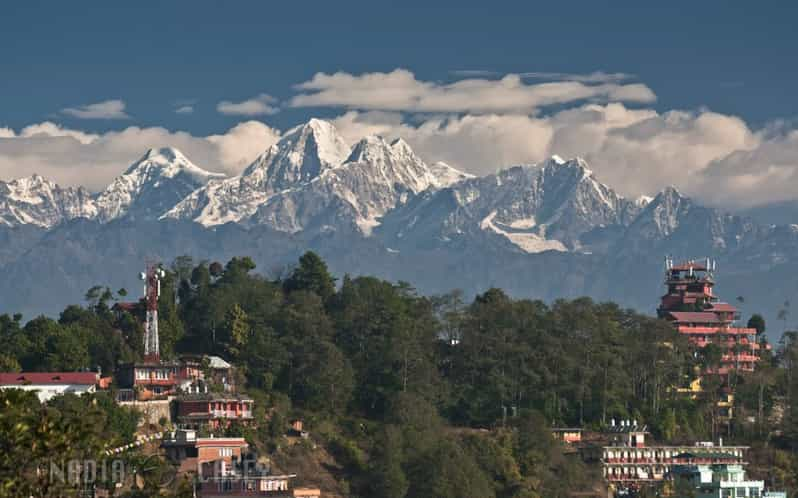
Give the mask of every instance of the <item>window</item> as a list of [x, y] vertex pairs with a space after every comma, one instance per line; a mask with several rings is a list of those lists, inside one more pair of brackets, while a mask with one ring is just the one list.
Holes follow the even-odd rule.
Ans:
[[232, 448], [220, 448], [219, 451], [219, 456], [224, 457], [228, 457], [233, 455], [233, 451]]

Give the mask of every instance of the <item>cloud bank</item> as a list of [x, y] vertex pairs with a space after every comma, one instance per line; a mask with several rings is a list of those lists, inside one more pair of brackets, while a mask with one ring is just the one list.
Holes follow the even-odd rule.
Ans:
[[160, 127], [143, 128], [132, 126], [122, 130], [98, 134], [91, 134], [63, 127], [51, 122], [46, 122], [29, 126], [17, 132], [8, 128], [0, 128], [0, 179], [6, 180], [38, 173], [62, 185], [83, 185], [92, 190], [102, 189], [150, 148], [173, 146], [183, 151], [192, 162], [208, 170], [230, 174], [237, 174], [258, 154], [275, 142], [279, 136], [279, 131], [258, 121], [244, 121], [222, 134], [200, 137], [181, 131], [174, 132]]
[[573, 80], [527, 84], [519, 74], [509, 74], [500, 79], [468, 78], [445, 84], [418, 80], [412, 72], [402, 69], [398, 69], [388, 73], [369, 73], [358, 75], [340, 72], [332, 74], [318, 73], [310, 80], [299, 84], [294, 87], [301, 93], [289, 100], [292, 107], [339, 107], [355, 109], [411, 112], [454, 113], [532, 113], [542, 107], [571, 103], [581, 101], [650, 103], [657, 99], [653, 91], [643, 84], [622, 84], [611, 82], [592, 84]]
[[[594, 73], [583, 75], [556, 73], [529, 73], [490, 79], [485, 71], [470, 71], [453, 83], [422, 81], [409, 71], [401, 69], [386, 73], [321, 73], [296, 86], [296, 94], [284, 104], [294, 107], [313, 108], [343, 108], [332, 121], [350, 144], [371, 133], [391, 138], [403, 137], [427, 162], [444, 161], [474, 174], [489, 174], [509, 165], [539, 162], [554, 153], [565, 157], [581, 156], [588, 160], [597, 177], [626, 196], [651, 195], [671, 184], [704, 203], [731, 208], [798, 199], [798, 131], [791, 125], [775, 122], [757, 130], [739, 117], [706, 110], [656, 110], [644, 105], [656, 100], [653, 91], [641, 83], [624, 84], [633, 77], [623, 73]], [[176, 146], [197, 164], [209, 170], [235, 174], [280, 137], [277, 129], [249, 119], [218, 135], [202, 136], [156, 127], [133, 127], [97, 134], [45, 122], [15, 130], [0, 127], [0, 180], [39, 173], [65, 185], [83, 184], [95, 190], [103, 187], [151, 147]], [[242, 102], [220, 102], [218, 111], [236, 115], [268, 114], [279, 107], [274, 98], [264, 94]], [[99, 112], [84, 105], [80, 112]], [[559, 80], [527, 83], [531, 80]]]

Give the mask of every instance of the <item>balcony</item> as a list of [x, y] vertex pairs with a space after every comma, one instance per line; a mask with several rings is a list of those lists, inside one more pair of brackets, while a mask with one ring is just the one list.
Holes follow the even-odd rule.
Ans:
[[211, 410], [208, 415], [212, 418], [242, 419], [249, 419], [253, 418], [252, 411], [239, 411], [237, 412], [233, 410]]
[[680, 333], [687, 334], [714, 335], [720, 335], [753, 336], [757, 333], [755, 329], [739, 327], [719, 326], [692, 326], [680, 325], [676, 328]]

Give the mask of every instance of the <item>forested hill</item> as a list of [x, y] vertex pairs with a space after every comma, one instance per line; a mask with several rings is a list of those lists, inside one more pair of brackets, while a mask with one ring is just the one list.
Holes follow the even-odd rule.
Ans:
[[[279, 430], [290, 416], [303, 418], [316, 443], [335, 459], [326, 465], [334, 495], [372, 497], [563, 497], [574, 491], [588, 490], [600, 482], [599, 470], [566, 453], [549, 432], [550, 426], [580, 426], [597, 429], [608, 424], [611, 418], [645, 420], [656, 439], [677, 442], [705, 441], [720, 435], [714, 398], [687, 399], [675, 390], [691, 379], [696, 368], [718, 361], [712, 354], [695, 354], [669, 324], [608, 303], [595, 303], [589, 299], [559, 300], [549, 305], [539, 301], [510, 299], [501, 289], [491, 289], [466, 304], [457, 292], [441, 296], [422, 296], [406, 283], [393, 283], [370, 277], [332, 277], [322, 259], [308, 252], [284, 278], [270, 280], [258, 274], [250, 257], [233, 258], [224, 265], [179, 258], [166, 269], [159, 309], [162, 354], [168, 358], [184, 353], [207, 353], [221, 356], [238, 367], [244, 390], [256, 400], [257, 429], [240, 429], [258, 451], [271, 454], [276, 461], [286, 457]], [[20, 316], [0, 315], [0, 370], [73, 370], [98, 367], [112, 373], [119, 363], [141, 358], [143, 329], [138, 314], [111, 310], [121, 293], [97, 286], [87, 293], [87, 305], [67, 307], [57, 320], [41, 317], [22, 324]], [[776, 359], [765, 358], [760, 375], [734, 377], [738, 419], [723, 438], [755, 444], [774, 428], [783, 430], [787, 438], [779, 444], [792, 445], [794, 419], [790, 405], [779, 427], [746, 424], [744, 417], [761, 409], [769, 416], [775, 399], [790, 398], [793, 358], [798, 358], [798, 343], [789, 334]], [[791, 454], [781, 452], [777, 464], [785, 479], [795, 479], [797, 466]], [[297, 447], [290, 456], [296, 461], [312, 448]]]

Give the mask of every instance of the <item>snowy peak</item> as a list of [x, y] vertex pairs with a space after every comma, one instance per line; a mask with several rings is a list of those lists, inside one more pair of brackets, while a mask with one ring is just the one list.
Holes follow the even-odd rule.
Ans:
[[[388, 144], [381, 136], [371, 135], [362, 139], [354, 146], [351, 154], [344, 164], [343, 168], [361, 169], [364, 176], [371, 176], [370, 181], [384, 184], [396, 189], [418, 193], [432, 187], [437, 187], [439, 182], [428, 166], [414, 153], [407, 143], [400, 139]], [[361, 165], [356, 168], [355, 164]]]
[[149, 181], [157, 181], [162, 178], [173, 178], [179, 175], [185, 175], [193, 177], [199, 183], [204, 183], [214, 178], [223, 178], [223, 174], [209, 172], [195, 165], [177, 149], [171, 147], [150, 149], [141, 159], [131, 165], [119, 179], [129, 180], [142, 185]]
[[593, 176], [593, 172], [588, 166], [587, 162], [583, 159], [578, 157], [567, 160], [562, 159], [560, 156], [554, 155], [538, 165], [542, 171], [549, 175], [566, 176], [573, 178], [575, 181], [584, 180]]
[[312, 119], [306, 123], [290, 130], [273, 146], [256, 159], [242, 174], [253, 187], [257, 186], [267, 192], [277, 192], [312, 180], [327, 170], [339, 165], [349, 154], [349, 147], [331, 123], [317, 119]]
[[[369, 135], [356, 143], [345, 163], [359, 162], [382, 163], [394, 160], [394, 150], [381, 136], [375, 135]], [[405, 153], [407, 157], [416, 158], [409, 147], [398, 146], [397, 151]]]
[[643, 207], [641, 212], [631, 228], [631, 232], [635, 234], [635, 238], [650, 240], [661, 239], [669, 236], [675, 232], [683, 221], [689, 216], [693, 206], [691, 200], [683, 195], [673, 186], [668, 186], [660, 192]]
[[331, 123], [317, 119], [312, 119], [306, 123], [291, 129], [284, 134], [277, 143], [269, 148], [258, 157], [238, 176], [220, 181], [209, 182], [206, 186], [193, 192], [161, 217], [177, 219], [191, 219], [205, 226], [212, 226], [228, 223], [244, 223], [270, 198], [284, 191], [300, 188], [341, 164], [349, 154], [349, 147]]
[[430, 165], [430, 170], [436, 179], [436, 188], [443, 188], [454, 184], [467, 179], [474, 178], [474, 175], [461, 171], [453, 167], [442, 161], [438, 161]]
[[377, 134], [361, 138], [341, 165], [323, 172], [318, 178], [301, 186], [280, 192], [268, 199], [253, 216], [250, 222], [256, 224], [267, 224], [281, 231], [294, 232], [306, 230], [329, 230], [354, 228], [368, 237], [386, 213], [426, 190], [448, 185], [463, 175], [452, 168], [440, 169], [449, 176], [438, 176], [417, 156], [405, 141], [397, 140], [390, 144]]
[[81, 217], [91, 218], [97, 213], [89, 191], [82, 188], [63, 188], [37, 174], [31, 176], [6, 182], [0, 181], [0, 225], [13, 226], [29, 224], [45, 228], [50, 228], [70, 219]]
[[447, 189], [426, 195], [393, 214], [387, 222], [404, 239], [403, 243], [422, 244], [416, 237], [427, 239], [431, 236], [442, 242], [457, 240], [465, 234], [487, 234], [524, 252], [531, 253], [553, 250], [591, 252], [597, 244], [604, 244], [608, 233], [622, 230], [635, 216], [639, 208], [596, 180], [584, 159], [564, 160], [556, 156], [537, 164], [512, 167], [484, 177], [461, 180]]
[[195, 165], [176, 149], [172, 148], [151, 149], [140, 159], [131, 165], [122, 175], [118, 177], [103, 191], [96, 198], [98, 220], [105, 222], [125, 216], [149, 219], [156, 219], [176, 204], [194, 190], [207, 184], [210, 180], [224, 178], [223, 174], [209, 172]]

